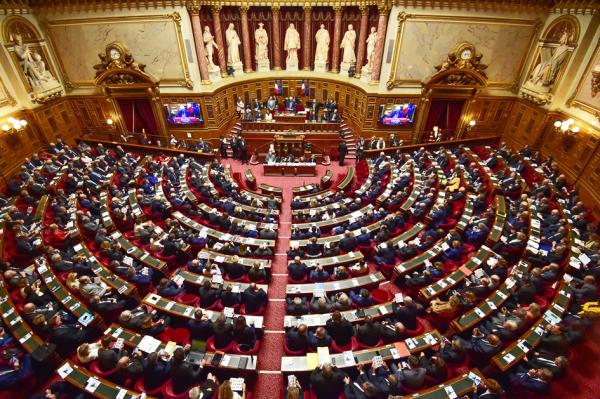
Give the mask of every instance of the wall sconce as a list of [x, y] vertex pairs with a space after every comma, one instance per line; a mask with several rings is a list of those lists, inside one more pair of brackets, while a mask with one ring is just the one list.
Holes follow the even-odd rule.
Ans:
[[556, 132], [562, 133], [568, 135], [575, 135], [580, 131], [580, 127], [578, 126], [571, 126], [573, 125], [575, 121], [571, 118], [570, 118], [565, 121], [562, 121], [558, 120], [554, 122], [554, 127]]
[[471, 131], [476, 125], [476, 121], [472, 119], [468, 122], [468, 123], [466, 127], [466, 131], [467, 133]]
[[8, 123], [1, 126], [2, 131], [7, 132], [18, 132], [24, 129], [25, 129], [28, 124], [28, 123], [25, 119], [19, 120], [16, 119], [10, 116], [7, 120]]

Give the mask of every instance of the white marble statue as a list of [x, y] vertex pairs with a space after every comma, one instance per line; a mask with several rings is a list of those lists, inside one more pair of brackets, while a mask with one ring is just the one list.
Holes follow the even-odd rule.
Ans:
[[255, 31], [255, 36], [256, 48], [255, 55], [256, 61], [261, 61], [268, 60], [268, 36], [267, 32], [264, 28], [264, 24], [262, 22], [258, 24], [258, 27]]
[[226, 32], [227, 54], [227, 65], [230, 66], [241, 63], [239, 47], [241, 44], [240, 38], [235, 30], [233, 23], [230, 23], [228, 28]]
[[324, 24], [321, 24], [320, 27], [315, 36], [316, 41], [315, 56], [315, 64], [319, 62], [323, 63], [327, 63], [328, 59], [329, 46], [330, 42], [330, 35], [328, 30], [326, 29]]
[[559, 45], [554, 50], [543, 47], [540, 52], [540, 62], [536, 65], [528, 81], [528, 83], [546, 88], [546, 90], [550, 90], [554, 84], [565, 61], [573, 47], [568, 44], [572, 35], [569, 30], [565, 29], [559, 41]]
[[204, 26], [203, 39], [205, 50], [205, 54], [207, 58], [208, 64], [208, 70], [214, 70], [218, 69], [218, 66], [214, 64], [213, 57], [214, 49], [220, 50], [214, 39], [214, 36], [212, 35], [208, 26]]
[[298, 56], [297, 51], [301, 48], [300, 37], [299, 32], [295, 28], [294, 24], [291, 23], [286, 31], [284, 45], [284, 50], [287, 51], [286, 65], [286, 69], [291, 70], [297, 70], [298, 66]]
[[45, 87], [49, 82], [53, 85], [58, 82], [46, 68], [45, 62], [42, 59], [41, 55], [35, 51], [31, 50], [28, 44], [24, 43], [20, 34], [15, 35], [14, 51], [18, 58], [19, 62], [28, 81], [34, 90]]
[[366, 50], [366, 54], [367, 62], [365, 66], [366, 69], [371, 70], [373, 65], [374, 53], [375, 48], [377, 40], [377, 32], [375, 27], [371, 27], [371, 31], [366, 41], [367, 46]]
[[356, 31], [354, 31], [352, 24], [348, 24], [348, 29], [345, 34], [341, 42], [340, 47], [343, 50], [342, 63], [349, 64], [354, 64], [356, 61], [355, 51]]

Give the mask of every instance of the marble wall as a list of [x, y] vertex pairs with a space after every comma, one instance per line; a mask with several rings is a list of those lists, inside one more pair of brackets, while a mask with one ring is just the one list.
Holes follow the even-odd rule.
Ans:
[[114, 41], [118, 41], [128, 46], [137, 62], [146, 64], [146, 71], [160, 81], [162, 86], [169, 85], [182, 86], [189, 77], [188, 64], [180, 28], [180, 14], [175, 12], [168, 14], [150, 15], [126, 17], [108, 17], [61, 20], [52, 20], [47, 23], [47, 29], [61, 64], [65, 78], [73, 87], [89, 86], [93, 84], [95, 74], [94, 65], [99, 63], [98, 53], [104, 52], [106, 45]]
[[416, 83], [424, 80], [436, 72], [435, 66], [446, 61], [448, 52], [452, 51], [462, 42], [468, 42], [474, 45], [478, 53], [483, 53], [482, 63], [488, 65], [487, 72], [490, 84], [500, 86], [510, 86], [519, 80], [520, 74], [535, 35], [535, 20], [500, 19], [484, 18], [420, 15], [410, 15], [401, 26], [400, 40], [395, 45], [396, 68], [392, 67], [390, 80], [410, 82]]

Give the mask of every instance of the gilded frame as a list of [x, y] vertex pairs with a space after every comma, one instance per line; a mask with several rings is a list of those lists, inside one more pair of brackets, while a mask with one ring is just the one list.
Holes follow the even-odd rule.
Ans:
[[40, 49], [43, 53], [43, 59], [46, 63], [46, 67], [60, 84], [60, 78], [57, 73], [54, 61], [50, 54], [46, 41], [40, 30], [30, 21], [22, 16], [16, 15], [11, 15], [2, 22], [2, 37], [4, 42], [4, 46], [7, 51], [17, 73], [27, 93], [33, 93], [33, 88], [27, 78], [14, 52], [14, 44], [10, 41], [8, 28], [12, 21], [21, 21], [31, 29], [38, 37], [34, 40], [25, 41], [25, 43], [34, 45]]
[[11, 94], [1, 78], [0, 81], [0, 107], [13, 106], [14, 106], [18, 103], [17, 102]]
[[414, 20], [418, 22], [443, 22], [452, 23], [510, 25], [532, 27], [528, 45], [528, 50], [521, 59], [517, 75], [513, 82], [504, 82], [488, 81], [488, 87], [507, 88], [512, 88], [518, 85], [524, 70], [527, 59], [535, 42], [536, 37], [541, 24], [538, 19], [529, 20], [523, 19], [480, 17], [456, 16], [416, 14], [409, 14], [401, 11], [397, 16], [398, 26], [394, 45], [394, 49], [390, 71], [389, 78], [386, 84], [388, 90], [408, 84], [413, 84], [422, 85], [422, 80], [416, 80], [398, 79], [397, 70], [404, 33], [404, 28], [407, 20]]
[[[582, 88], [587, 82], [584, 81], [588, 76], [594, 66], [594, 61], [600, 64], [600, 37], [591, 56], [584, 72], [573, 94], [567, 102], [567, 107], [575, 107], [587, 112], [595, 116], [600, 120], [600, 105], [596, 108], [593, 106], [581, 101], [577, 100]], [[597, 96], [600, 102], [600, 92]]]
[[[158, 83], [163, 86], [168, 87], [185, 87], [189, 89], [193, 89], [193, 82], [191, 78], [189, 67], [181, 25], [181, 16], [179, 12], [173, 12], [168, 14], [164, 14], [133, 16], [103, 17], [84, 19], [68, 19], [49, 21], [45, 22], [45, 29], [48, 35], [49, 40], [53, 47], [56, 48], [51, 32], [52, 27], [79, 25], [118, 24], [123, 24], [139, 22], [162, 22], [166, 20], [172, 20], [175, 31], [182, 70], [183, 79], [180, 77], [172, 77], [162, 78]], [[70, 88], [86, 88], [95, 87], [94, 80], [76, 81], [72, 81], [66, 72], [66, 69], [61, 58], [57, 56], [60, 68], [65, 81], [66, 86]], [[131, 52], [135, 52], [134, 48]]]
[[[538, 41], [538, 43], [535, 47], [535, 51], [531, 60], [531, 63], [523, 80], [522, 88], [525, 88], [529, 94], [530, 93], [535, 96], [537, 94], [547, 100], [556, 93], [557, 88], [559, 87], [563, 77], [566, 72], [575, 52], [579, 45], [580, 35], [580, 24], [576, 17], [569, 15], [564, 15], [556, 18], [552, 21], [544, 31]], [[527, 88], [526, 85], [528, 78], [536, 66], [536, 63], [540, 56], [542, 46], [546, 41], [549, 34], [554, 27], [565, 20], [569, 21], [573, 24], [575, 39], [575, 46], [572, 51], [570, 51], [567, 59], [562, 67], [560, 72], [555, 81], [550, 91], [546, 92], [540, 92]]]

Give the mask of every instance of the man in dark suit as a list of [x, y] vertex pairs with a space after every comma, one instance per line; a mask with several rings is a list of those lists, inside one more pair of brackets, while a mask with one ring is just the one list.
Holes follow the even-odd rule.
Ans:
[[266, 306], [268, 301], [267, 296], [265, 292], [262, 288], [258, 287], [256, 283], [251, 283], [242, 294], [242, 302], [245, 306], [246, 310], [246, 313], [251, 314], [256, 312], [262, 307]]
[[402, 303], [393, 302], [392, 306], [393, 314], [395, 320], [401, 322], [407, 329], [411, 330], [415, 330], [417, 327], [417, 321], [418, 307], [414, 302], [411, 297], [405, 296]]
[[233, 326], [232, 322], [228, 321], [223, 313], [221, 313], [213, 324], [213, 331], [214, 345], [216, 349], [220, 349], [225, 348], [230, 344], [233, 339]]
[[178, 395], [186, 391], [195, 384], [202, 372], [203, 368], [196, 369], [193, 365], [185, 361], [185, 353], [183, 348], [177, 348], [173, 354], [173, 357], [171, 363], [171, 381], [173, 392]]
[[536, 352], [533, 357], [529, 358], [525, 355], [526, 367], [533, 369], [538, 369], [545, 368], [549, 369], [552, 373], [553, 378], [559, 378], [563, 376], [569, 363], [567, 358], [564, 356], [556, 356], [555, 358], [545, 357], [540, 354]]
[[100, 370], [105, 371], [111, 370], [115, 368], [119, 359], [126, 354], [120, 350], [111, 347], [114, 341], [112, 336], [107, 335], [102, 337], [98, 351], [98, 361]]
[[329, 335], [324, 327], [321, 326], [316, 329], [314, 333], [308, 331], [308, 343], [309, 347], [315, 349], [319, 347], [327, 347], [331, 345], [332, 339]]
[[71, 353], [81, 344], [92, 338], [87, 332], [86, 330], [79, 325], [69, 324], [63, 324], [62, 319], [56, 315], [48, 321], [49, 326], [52, 330], [50, 337], [51, 342], [57, 345], [57, 350], [61, 355]]
[[364, 345], [373, 347], [378, 343], [382, 336], [382, 329], [380, 323], [375, 321], [371, 316], [366, 316], [363, 324], [358, 326], [356, 329], [356, 336], [358, 341]]
[[337, 398], [343, 390], [344, 380], [347, 377], [345, 373], [328, 363], [326, 363], [313, 371], [310, 377], [310, 382], [312, 390], [314, 391], [318, 399], [326, 399]]
[[308, 314], [309, 310], [305, 297], [294, 297], [293, 299], [289, 298], [286, 299], [286, 315], [300, 316]]
[[347, 252], [351, 252], [355, 250], [357, 245], [357, 241], [354, 235], [351, 231], [347, 230], [344, 235], [344, 238], [341, 239], [339, 244], [339, 248], [344, 251]]
[[288, 265], [288, 276], [294, 281], [302, 281], [306, 277], [307, 265], [301, 261], [300, 256], [296, 256], [293, 262]]
[[306, 324], [300, 324], [299, 326], [291, 328], [286, 332], [285, 337], [286, 347], [293, 351], [306, 351], [308, 348], [308, 337], [307, 332], [308, 330]]
[[213, 331], [212, 321], [207, 317], [209, 316], [204, 315], [201, 309], [196, 309], [194, 313], [194, 317], [188, 321], [188, 329], [190, 333], [191, 339], [193, 339], [205, 341], [212, 335]]
[[527, 372], [520, 372], [511, 377], [511, 386], [520, 386], [525, 388], [530, 391], [541, 394], [549, 391], [552, 378], [552, 374], [550, 370], [546, 368], [540, 369], [532, 369]]
[[419, 364], [419, 360], [416, 356], [412, 355], [408, 357], [408, 368], [398, 369], [395, 363], [392, 363], [391, 368], [398, 380], [402, 385], [407, 387], [413, 390], [418, 390], [423, 386], [426, 373], [426, 369]]
[[538, 351], [541, 355], [547, 358], [553, 358], [560, 355], [568, 355], [568, 344], [560, 326], [556, 325], [549, 324], [546, 328], [546, 335], [542, 337]]
[[200, 299], [200, 305], [204, 308], [209, 307], [215, 303], [220, 296], [221, 288], [213, 288], [210, 280], [205, 280], [202, 285], [199, 289], [198, 295]]
[[331, 318], [326, 323], [326, 328], [328, 333], [332, 338], [338, 346], [344, 346], [349, 344], [353, 335], [354, 335], [354, 330], [351, 323], [343, 317], [339, 311], [334, 311]]
[[342, 166], [344, 165], [344, 161], [348, 151], [347, 146], [344, 140], [341, 140], [339, 146], [338, 145], [339, 157], [339, 165]]

